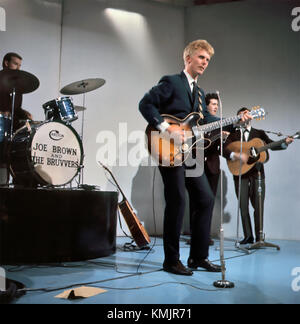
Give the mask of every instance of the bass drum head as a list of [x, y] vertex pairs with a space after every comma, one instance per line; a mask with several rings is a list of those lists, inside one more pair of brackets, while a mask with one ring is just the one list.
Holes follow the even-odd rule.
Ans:
[[[27, 159], [29, 164], [28, 169], [23, 163], [22, 167], [27, 169], [23, 174], [30, 174], [40, 185], [62, 186], [71, 182], [78, 173], [83, 161], [83, 150], [81, 141], [77, 133], [71, 126], [68, 126], [60, 122], [46, 122], [37, 127], [32, 129], [29, 137], [27, 136], [23, 143], [26, 142], [26, 156], [28, 153]], [[14, 166], [12, 163], [11, 167], [13, 175], [18, 181], [18, 174], [22, 176], [22, 170], [20, 170], [20, 165], [15, 168], [18, 170], [14, 170]], [[22, 142], [19, 137], [23, 136], [19, 134], [15, 141]]]

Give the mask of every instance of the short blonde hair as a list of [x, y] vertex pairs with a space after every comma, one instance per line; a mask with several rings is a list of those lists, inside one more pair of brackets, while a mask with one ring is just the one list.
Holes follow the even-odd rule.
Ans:
[[205, 40], [196, 40], [188, 44], [184, 50], [183, 57], [184, 62], [186, 62], [186, 57], [188, 56], [192, 56], [196, 50], [201, 49], [206, 50], [210, 56], [211, 57], [213, 56], [215, 52], [213, 47]]

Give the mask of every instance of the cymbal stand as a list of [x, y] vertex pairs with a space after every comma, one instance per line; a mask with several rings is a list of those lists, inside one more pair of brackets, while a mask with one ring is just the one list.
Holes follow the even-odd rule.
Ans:
[[[220, 180], [221, 182], [221, 193], [220, 212], [221, 216], [220, 227], [220, 255], [222, 274], [222, 279], [214, 282], [213, 285], [218, 288], [232, 288], [234, 287], [234, 283], [227, 280], [226, 281], [225, 274], [226, 270], [224, 254], [224, 231], [223, 224], [224, 220], [223, 199], [223, 172], [221, 172]], [[223, 156], [223, 128], [221, 123], [220, 135], [221, 141], [220, 149], [221, 149], [220, 155]], [[218, 96], [218, 97], [220, 109], [221, 121], [223, 117], [222, 114], [222, 105], [218, 90], [216, 92]]]
[[[15, 117], [15, 105], [16, 89], [14, 88], [13, 87], [11, 95], [12, 97], [12, 106], [11, 121], [10, 138], [9, 137], [10, 142], [9, 145], [11, 145], [13, 136], [14, 123]], [[7, 179], [6, 181], [7, 185], [10, 185], [10, 168], [9, 164], [11, 163], [7, 163]]]
[[11, 94], [12, 98], [12, 109], [11, 124], [11, 131], [10, 138], [12, 141], [13, 133], [14, 120], [15, 106], [15, 102], [16, 90], [14, 87]]
[[[82, 143], [83, 146], [84, 134], [84, 127], [85, 113], [85, 109], [83, 109], [82, 114], [81, 131], [81, 135], [80, 135]], [[84, 169], [83, 171], [84, 166], [82, 165], [80, 170], [79, 179], [79, 186], [83, 184], [84, 176]], [[84, 91], [83, 96], [83, 108], [85, 108], [86, 94]], [[85, 90], [86, 86], [86, 85], [83, 81], [81, 85]]]
[[260, 227], [259, 236], [259, 241], [251, 245], [250, 244], [249, 250], [257, 249], [267, 247], [276, 248], [279, 252], [280, 248], [278, 245], [277, 245], [266, 242], [265, 241], [265, 235], [263, 232], [263, 215], [262, 186], [261, 167], [261, 163], [256, 163], [256, 167], [258, 171], [258, 187], [259, 207], [259, 229]]

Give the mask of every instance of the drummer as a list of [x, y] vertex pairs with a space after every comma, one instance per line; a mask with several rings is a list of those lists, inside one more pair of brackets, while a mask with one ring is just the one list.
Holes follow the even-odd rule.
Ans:
[[[22, 102], [22, 94], [16, 93], [15, 100], [14, 128], [14, 130], [18, 129], [21, 125], [21, 120], [32, 120], [32, 115], [27, 111], [21, 108]], [[20, 70], [22, 63], [22, 58], [19, 54], [15, 53], [8, 53], [4, 56], [2, 64], [3, 70]], [[12, 107], [12, 98], [11, 94], [4, 90], [0, 88], [0, 115], [7, 117], [11, 115]], [[6, 161], [6, 143], [2, 141], [0, 143], [0, 185], [6, 184], [8, 180], [8, 175]], [[1, 70], [0, 75], [1, 77]]]
[[[21, 120], [25, 120], [29, 119], [32, 120], [32, 115], [27, 111], [21, 108], [22, 102], [22, 94], [16, 93], [15, 102], [15, 107], [14, 126], [15, 130], [21, 126], [19, 122]], [[15, 53], [8, 53], [4, 56], [2, 64], [3, 70], [20, 70], [22, 63], [22, 58], [19, 54]], [[12, 108], [12, 103], [11, 94], [4, 91], [0, 89], [0, 113], [10, 116]]]

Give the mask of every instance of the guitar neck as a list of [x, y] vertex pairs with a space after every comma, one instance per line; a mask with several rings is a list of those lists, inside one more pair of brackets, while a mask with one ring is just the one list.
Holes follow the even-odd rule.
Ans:
[[241, 116], [235, 116], [233, 117], [227, 118], [204, 125], [198, 126], [198, 130], [201, 132], [210, 132], [217, 129], [237, 123], [241, 118]]
[[104, 165], [101, 163], [100, 163], [103, 168], [108, 172], [109, 172], [109, 173], [118, 189], [122, 196], [122, 201], [120, 202], [123, 202], [127, 200], [124, 193], [118, 183], [111, 171]]
[[[280, 144], [280, 145], [286, 142], [286, 138], [283, 139], [275, 142], [273, 142], [268, 144], [258, 149], [258, 153], [265, 151], [269, 149], [272, 149]], [[298, 131], [298, 132], [291, 136], [288, 136], [294, 139], [300, 138], [300, 131]]]
[[[199, 132], [210, 132], [219, 128], [227, 126], [232, 125], [238, 122], [242, 119], [242, 115], [237, 115], [237, 116], [226, 118], [207, 124], [199, 126], [198, 124], [197, 128]], [[254, 119], [261, 118], [265, 116], [265, 112], [263, 108], [259, 108], [251, 111], [249, 113]]]
[[274, 142], [268, 144], [264, 146], [257, 149], [258, 154], [259, 153], [265, 151], [269, 150], [267, 149], [272, 149], [277, 146], [283, 144], [281, 143], [285, 143], [286, 139], [284, 139]]

